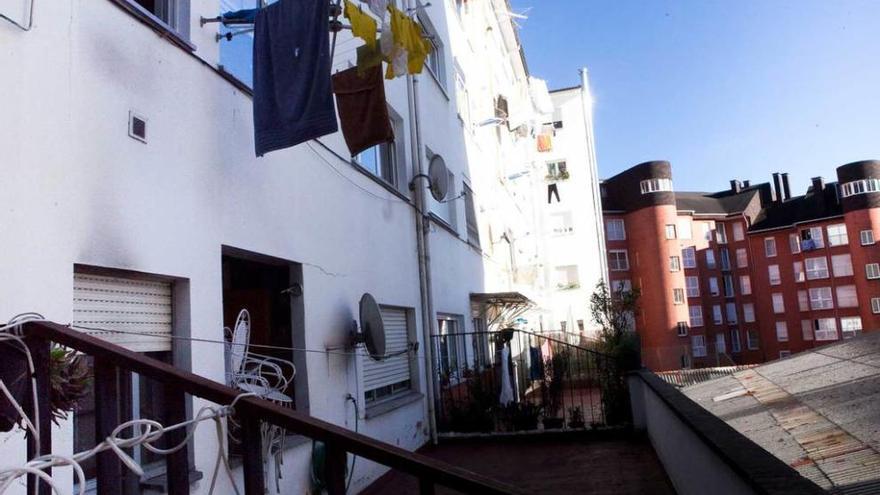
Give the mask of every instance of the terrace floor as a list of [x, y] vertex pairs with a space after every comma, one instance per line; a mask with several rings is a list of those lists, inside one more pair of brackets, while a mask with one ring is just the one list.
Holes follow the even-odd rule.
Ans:
[[[618, 438], [596, 438], [580, 435], [572, 437], [530, 435], [517, 438], [492, 439], [442, 440], [440, 445], [423, 447], [420, 453], [521, 488], [530, 493], [601, 495], [630, 495], [641, 494], [662, 495], [675, 493], [650, 443], [644, 438], [629, 435]], [[392, 470], [365, 490], [362, 494], [418, 494], [417, 478]], [[437, 494], [458, 493], [438, 486]]]

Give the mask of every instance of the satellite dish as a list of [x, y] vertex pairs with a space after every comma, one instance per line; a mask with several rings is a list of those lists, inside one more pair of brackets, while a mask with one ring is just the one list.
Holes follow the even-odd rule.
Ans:
[[429, 188], [434, 199], [439, 202], [444, 200], [447, 196], [449, 184], [448, 183], [448, 170], [442, 157], [436, 154], [431, 158], [428, 169], [429, 183]]
[[360, 338], [364, 343], [371, 358], [375, 360], [384, 360], [386, 352], [386, 343], [384, 325], [379, 307], [372, 295], [366, 292], [362, 297], [359, 304], [360, 328]]

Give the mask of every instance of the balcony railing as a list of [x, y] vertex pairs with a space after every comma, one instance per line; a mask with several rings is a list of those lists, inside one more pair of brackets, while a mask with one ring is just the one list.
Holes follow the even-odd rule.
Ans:
[[[37, 396], [48, 397], [49, 391], [48, 363], [50, 341], [94, 357], [95, 425], [95, 440], [97, 444], [111, 436], [118, 423], [118, 379], [120, 372], [134, 372], [160, 383], [164, 388], [165, 412], [164, 424], [175, 424], [186, 420], [185, 393], [224, 406], [233, 404], [241, 429], [239, 434], [241, 442], [245, 493], [251, 495], [263, 495], [265, 486], [261, 429], [261, 423], [267, 423], [324, 443], [326, 454], [323, 473], [328, 494], [345, 494], [346, 488], [347, 452], [414, 476], [418, 479], [421, 493], [432, 494], [436, 484], [467, 493], [493, 494], [520, 493], [518, 489], [485, 477], [353, 432], [341, 427], [255, 397], [241, 397], [240, 391], [55, 323], [39, 321], [22, 324], [23, 338], [35, 361]], [[97, 493], [123, 493], [122, 465], [119, 457], [111, 449], [97, 454]], [[166, 457], [167, 492], [172, 495], [190, 493], [188, 448], [184, 447]], [[31, 418], [38, 411], [39, 431], [51, 432], [51, 421], [48, 400], [41, 400], [38, 405], [26, 400], [25, 411]], [[32, 459], [37, 451], [45, 454], [52, 451], [51, 434], [42, 434], [37, 441], [34, 435], [28, 435], [28, 459]], [[28, 477], [28, 493], [49, 494], [50, 488], [46, 483], [38, 485], [36, 477], [32, 475]], [[165, 432], [170, 446], [186, 441], [184, 428]]]

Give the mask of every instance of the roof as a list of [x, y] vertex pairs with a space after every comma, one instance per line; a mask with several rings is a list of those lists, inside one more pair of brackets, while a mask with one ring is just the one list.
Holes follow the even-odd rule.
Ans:
[[771, 229], [791, 226], [797, 223], [812, 221], [824, 218], [842, 215], [843, 211], [842, 207], [836, 196], [837, 183], [828, 183], [822, 193], [817, 194], [810, 191], [806, 195], [794, 197], [780, 203], [771, 204], [768, 208], [764, 208], [757, 216], [750, 227], [750, 231]]
[[470, 298], [472, 302], [491, 304], [525, 304], [532, 305], [535, 303], [524, 295], [518, 292], [499, 292], [495, 293], [471, 293]]
[[769, 452], [832, 493], [855, 494], [880, 492], [880, 354], [880, 331], [819, 348], [716, 379], [683, 388], [683, 393]]
[[697, 192], [675, 192], [676, 206], [677, 210], [693, 211], [699, 214], [713, 214], [726, 215], [743, 212], [758, 192], [758, 188], [748, 188], [739, 193], [734, 193], [731, 191], [724, 191], [715, 193]]

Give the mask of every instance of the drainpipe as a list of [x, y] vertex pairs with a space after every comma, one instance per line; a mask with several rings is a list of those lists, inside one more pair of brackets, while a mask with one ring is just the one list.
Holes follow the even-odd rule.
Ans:
[[[430, 259], [429, 236], [430, 221], [426, 212], [427, 208], [426, 187], [414, 179], [412, 185], [415, 193], [416, 209], [416, 232], [420, 285], [421, 312], [424, 348], [424, 360], [427, 382], [425, 387], [427, 398], [427, 409], [431, 442], [437, 445], [437, 430], [435, 414], [435, 369], [433, 355], [433, 342], [432, 338], [435, 318], [433, 304]], [[407, 75], [407, 91], [410, 126], [410, 136], [412, 161], [415, 168], [415, 178], [425, 179], [426, 170], [423, 161], [423, 148], [418, 107], [419, 94], [418, 89], [419, 78], [415, 75]], [[411, 13], [413, 6], [413, 0], [405, 0], [406, 10]]]
[[586, 153], [589, 169], [592, 175], [591, 180], [591, 189], [594, 211], [594, 221], [596, 225], [596, 238], [598, 251], [600, 255], [599, 260], [602, 281], [607, 285], [609, 283], [604, 228], [604, 217], [602, 212], [601, 197], [598, 174], [593, 131], [593, 120], [592, 113], [593, 109], [592, 100], [589, 84], [587, 68], [583, 66], [580, 70], [581, 82], [581, 96], [584, 116]]

